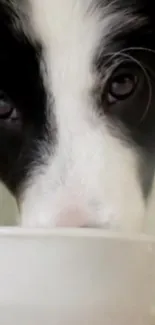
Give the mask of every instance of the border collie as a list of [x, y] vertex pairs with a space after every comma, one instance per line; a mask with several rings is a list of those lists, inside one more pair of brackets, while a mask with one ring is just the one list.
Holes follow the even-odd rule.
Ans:
[[79, 227], [99, 227], [123, 231], [141, 231], [146, 219], [155, 213], [155, 131], [155, 0], [0, 0], [0, 179], [6, 185], [16, 198], [20, 209], [20, 225], [28, 227], [56, 227], [60, 226]]

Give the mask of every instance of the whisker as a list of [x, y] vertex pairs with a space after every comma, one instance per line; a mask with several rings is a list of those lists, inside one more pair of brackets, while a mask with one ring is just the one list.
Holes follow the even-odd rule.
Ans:
[[142, 51], [149, 52], [153, 54], [155, 54], [155, 50], [149, 48], [141, 47], [127, 47], [129, 48], [125, 48], [121, 50], [121, 52], [132, 51]]
[[117, 56], [121, 53], [123, 53], [129, 51], [143, 51], [148, 52], [154, 54], [155, 54], [155, 50], [149, 48], [141, 47], [125, 47], [127, 48], [123, 48], [122, 50], [115, 52], [109, 52], [103, 56], [106, 56], [104, 57], [108, 56], [113, 57]]

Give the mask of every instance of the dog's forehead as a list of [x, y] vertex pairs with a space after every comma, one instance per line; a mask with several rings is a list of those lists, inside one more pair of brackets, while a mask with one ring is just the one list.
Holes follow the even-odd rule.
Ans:
[[134, 1], [110, 0], [111, 1], [103, 0], [68, 0], [64, 1], [60, 0], [44, 0], [44, 2], [41, 0], [0, 0], [0, 9], [2, 8], [0, 15], [7, 14], [12, 23], [12, 27], [18, 32], [20, 28], [26, 34], [32, 38], [37, 39], [41, 42], [51, 42], [55, 40], [60, 41], [63, 36], [65, 42], [70, 41], [70, 37], [76, 38], [76, 41], [80, 41], [79, 36], [83, 40], [85, 35], [93, 41], [93, 37], [98, 38], [102, 32], [104, 37], [117, 34], [121, 30], [129, 29], [143, 24], [145, 18], [143, 17], [141, 8], [142, 8], [145, 1], [140, 0], [135, 5]]

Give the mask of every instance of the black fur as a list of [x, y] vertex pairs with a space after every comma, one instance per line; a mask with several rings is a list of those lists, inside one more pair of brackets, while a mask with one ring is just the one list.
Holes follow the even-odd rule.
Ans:
[[28, 39], [22, 32], [15, 29], [14, 23], [16, 18], [14, 8], [0, 2], [0, 89], [4, 91], [13, 103], [19, 114], [19, 120], [15, 122], [0, 120], [0, 178], [2, 179], [12, 192], [17, 193], [30, 168], [29, 166], [39, 154], [36, 143], [41, 143], [45, 137], [48, 139], [47, 121], [46, 113], [46, 96], [40, 74], [40, 66], [41, 46], [38, 44], [32, 45]]
[[[107, 117], [111, 125], [112, 132], [116, 137], [119, 133], [120, 138], [122, 134], [122, 141], [127, 145], [134, 146], [139, 153], [140, 159], [140, 163], [139, 176], [145, 197], [147, 197], [151, 188], [153, 177], [155, 170], [155, 2], [152, 0], [148, 1], [142, 0], [135, 1], [125, 0], [115, 0], [113, 7], [113, 12], [124, 12], [126, 21], [125, 27], [121, 29], [121, 24], [118, 30], [114, 28], [113, 33], [109, 32], [107, 39], [107, 44], [106, 48], [101, 44], [97, 52], [95, 59], [95, 66], [102, 83], [102, 77], [104, 79], [109, 69], [117, 58], [123, 61], [123, 57], [118, 54], [113, 60], [111, 53], [116, 53], [123, 50], [125, 54], [130, 55], [142, 65], [147, 71], [149, 76], [152, 89], [152, 96], [148, 111], [145, 116], [145, 111], [147, 107], [149, 92], [148, 84], [145, 79], [138, 97], [135, 94], [128, 100], [116, 104], [111, 112], [107, 103]], [[127, 20], [128, 14], [137, 17], [137, 23], [130, 22], [128, 26]], [[99, 3], [103, 10], [106, 2], [101, 0]], [[105, 114], [102, 110], [102, 96], [101, 98], [99, 108], [101, 113]], [[103, 95], [104, 106], [106, 104], [105, 100]], [[119, 128], [122, 132], [118, 132]], [[109, 0], [106, 4], [109, 5]], [[103, 43], [105, 44], [105, 39]]]
[[[19, 13], [15, 11], [14, 6], [10, 0], [4, 1], [0, 1], [0, 89], [4, 91], [13, 103], [19, 114], [19, 118], [16, 122], [8, 121], [0, 121], [0, 177], [12, 192], [17, 196], [23, 183], [27, 176], [30, 171], [38, 158], [43, 164], [40, 154], [39, 148], [44, 145], [44, 140], [54, 142], [54, 134], [48, 129], [47, 102], [47, 94], [44, 88], [43, 82], [40, 71], [40, 63], [42, 52], [41, 44], [31, 42], [20, 29], [16, 30], [15, 22], [18, 18]], [[140, 50], [134, 51], [129, 50], [127, 53], [133, 56], [149, 69], [153, 94], [149, 110], [143, 121], [139, 124], [139, 120], [142, 115], [147, 103], [148, 90], [146, 84], [146, 93], [141, 91], [141, 96], [135, 99], [133, 98], [122, 108], [120, 103], [111, 115], [106, 115], [113, 128], [124, 128], [126, 135], [126, 141], [138, 148], [143, 161], [140, 170], [140, 174], [144, 174], [142, 181], [145, 195], [147, 195], [151, 186], [152, 176], [154, 172], [155, 160], [155, 54], [150, 52]], [[116, 52], [126, 48], [135, 47], [142, 47], [151, 49], [155, 51], [155, 5], [154, 0], [120, 0], [112, 1], [112, 12], [129, 12], [134, 14], [137, 19], [144, 18], [139, 25], [129, 24], [129, 28], [119, 29], [108, 35], [106, 48], [100, 46], [95, 58], [95, 67], [101, 79], [105, 76], [107, 58], [107, 54], [111, 52]], [[109, 5], [111, 1], [105, 0], [97, 0], [101, 10], [104, 9], [106, 4]], [[14, 0], [17, 8], [19, 0]], [[52, 128], [56, 128], [55, 121]], [[99, 105], [102, 106], [102, 97]]]

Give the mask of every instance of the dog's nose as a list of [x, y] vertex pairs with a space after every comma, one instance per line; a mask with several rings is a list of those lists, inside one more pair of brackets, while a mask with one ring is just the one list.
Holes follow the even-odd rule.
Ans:
[[87, 213], [84, 212], [77, 208], [72, 208], [63, 212], [58, 216], [57, 221], [56, 223], [57, 227], [87, 227], [88, 225], [88, 220]]

